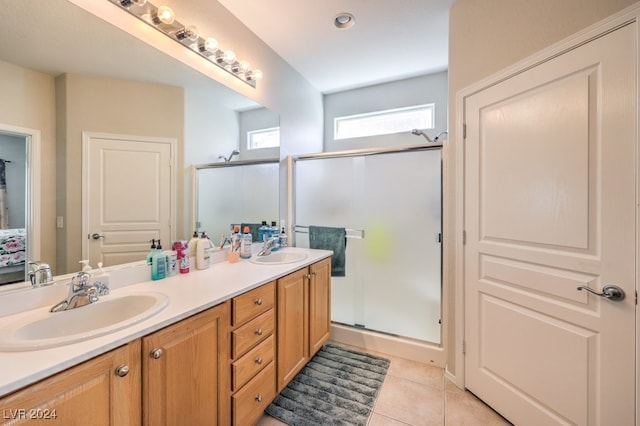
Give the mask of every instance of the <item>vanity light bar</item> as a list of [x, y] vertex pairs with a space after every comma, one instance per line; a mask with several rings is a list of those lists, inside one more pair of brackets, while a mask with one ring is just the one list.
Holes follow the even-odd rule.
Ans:
[[250, 70], [248, 61], [237, 61], [234, 51], [229, 50], [224, 51], [220, 49], [216, 40], [210, 37], [205, 38], [200, 35], [195, 27], [185, 25], [176, 20], [173, 11], [165, 6], [157, 7], [146, 0], [108, 0], [167, 36], [206, 59], [213, 64], [233, 75], [251, 86], [256, 88], [256, 81], [262, 79], [262, 73], [259, 69]]

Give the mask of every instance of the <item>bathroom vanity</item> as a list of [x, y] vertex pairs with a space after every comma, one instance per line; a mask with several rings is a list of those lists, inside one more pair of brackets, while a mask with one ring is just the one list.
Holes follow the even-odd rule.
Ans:
[[[329, 337], [330, 317], [330, 251], [287, 248], [287, 252], [305, 256], [299, 261], [255, 263], [247, 260], [233, 264], [222, 262], [211, 265], [209, 269], [156, 281], [146, 281], [115, 288], [103, 300], [156, 291], [167, 296], [168, 304], [158, 313], [126, 328], [94, 338], [48, 348], [0, 352], [0, 424], [20, 424], [33, 419], [61, 421], [65, 424], [146, 425], [167, 424], [214, 425], [245, 425], [255, 423], [271, 400], [306, 363]], [[56, 302], [41, 295], [40, 304], [47, 306]], [[26, 298], [30, 292], [46, 292], [46, 288], [20, 292]], [[13, 317], [0, 317], [0, 328]], [[67, 311], [50, 315], [64, 315]], [[93, 306], [78, 308], [90, 310]]]

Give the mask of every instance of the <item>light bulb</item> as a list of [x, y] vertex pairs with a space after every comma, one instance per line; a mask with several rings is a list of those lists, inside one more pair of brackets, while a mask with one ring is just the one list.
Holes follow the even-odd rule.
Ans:
[[229, 64], [231, 64], [234, 62], [235, 62], [236, 57], [235, 52], [231, 51], [232, 50], [228, 50], [224, 52], [223, 57], [223, 61]]
[[170, 25], [175, 21], [175, 16], [173, 12], [169, 7], [165, 6], [159, 6], [153, 18], [153, 22], [156, 24], [164, 23]]
[[257, 69], [247, 75], [247, 79], [250, 80], [256, 80], [254, 81], [262, 80], [263, 76], [263, 74], [261, 70]]
[[216, 52], [218, 48], [218, 44], [217, 40], [211, 37], [210, 37], [205, 40], [204, 44], [203, 49], [208, 52]]
[[239, 72], [244, 73], [245, 73], [249, 70], [250, 66], [249, 62], [243, 60], [238, 63], [238, 68]]

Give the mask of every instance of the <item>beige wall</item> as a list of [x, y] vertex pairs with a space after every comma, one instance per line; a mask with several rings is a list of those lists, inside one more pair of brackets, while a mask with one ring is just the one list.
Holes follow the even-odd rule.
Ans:
[[[456, 104], [456, 95], [460, 90], [493, 74], [525, 58], [634, 3], [629, 0], [457, 0], [450, 10], [449, 52], [449, 139], [452, 143], [447, 146], [445, 169], [447, 173], [445, 180], [445, 235], [453, 235], [453, 222], [456, 212], [453, 189], [455, 184], [455, 159], [457, 155], [453, 141], [457, 139], [455, 124], [456, 110], [462, 106]], [[454, 294], [455, 266], [453, 262], [453, 241], [448, 238], [445, 250], [444, 278], [449, 320], [447, 325], [448, 355], [448, 370], [455, 374], [455, 344], [461, 342], [462, 336], [454, 336]]]
[[48, 75], [29, 70], [4, 62], [0, 62], [0, 90], [2, 97], [0, 104], [0, 123], [8, 125], [39, 130], [41, 134], [41, 154], [42, 158], [41, 167], [41, 221], [40, 225], [41, 253], [41, 259], [55, 266], [56, 261], [55, 232], [56, 201], [55, 138], [55, 116], [54, 111], [55, 99], [54, 78]]
[[[78, 262], [81, 258], [82, 234], [82, 206], [81, 202], [82, 182], [82, 131], [139, 136], [151, 136], [177, 139], [177, 164], [183, 164], [184, 142], [184, 90], [179, 87], [75, 74], [65, 74], [56, 78], [56, 86], [58, 102], [57, 119], [58, 127], [57, 138], [59, 147], [58, 154], [58, 215], [65, 217], [65, 228], [59, 231], [57, 236], [58, 272], [72, 272], [78, 270]], [[183, 208], [179, 204], [176, 235], [183, 235]], [[183, 187], [182, 174], [178, 173], [177, 200], [183, 200]]]

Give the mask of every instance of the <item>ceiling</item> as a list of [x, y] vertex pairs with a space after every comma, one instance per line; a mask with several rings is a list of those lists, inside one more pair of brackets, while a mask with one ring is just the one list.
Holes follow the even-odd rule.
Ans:
[[[218, 0], [222, 5], [242, 22], [323, 94], [440, 71], [448, 69], [448, 10], [454, 0], [333, 0], [311, 1], [281, 0]], [[211, 80], [176, 61], [168, 61], [166, 56], [127, 34], [116, 30], [109, 24], [64, 0], [0, 0], [0, 60], [56, 75], [65, 71], [144, 80], [187, 87], [206, 87], [217, 92], [217, 99], [229, 99], [230, 107], [249, 107], [253, 104], [224, 86], [211, 84]], [[343, 11], [355, 15], [355, 25], [348, 29], [336, 29], [333, 24], [335, 16]], [[206, 10], [209, 0], [189, 0], [180, 6], [191, 11]], [[161, 4], [162, 0], [150, 0], [155, 4]]]
[[[224, 6], [321, 92], [327, 93], [441, 71], [448, 68], [448, 11], [455, 0], [326, 0], [316, 1], [282, 0], [217, 0]], [[348, 29], [336, 29], [333, 24], [336, 14], [350, 12], [355, 18], [355, 25]]]

